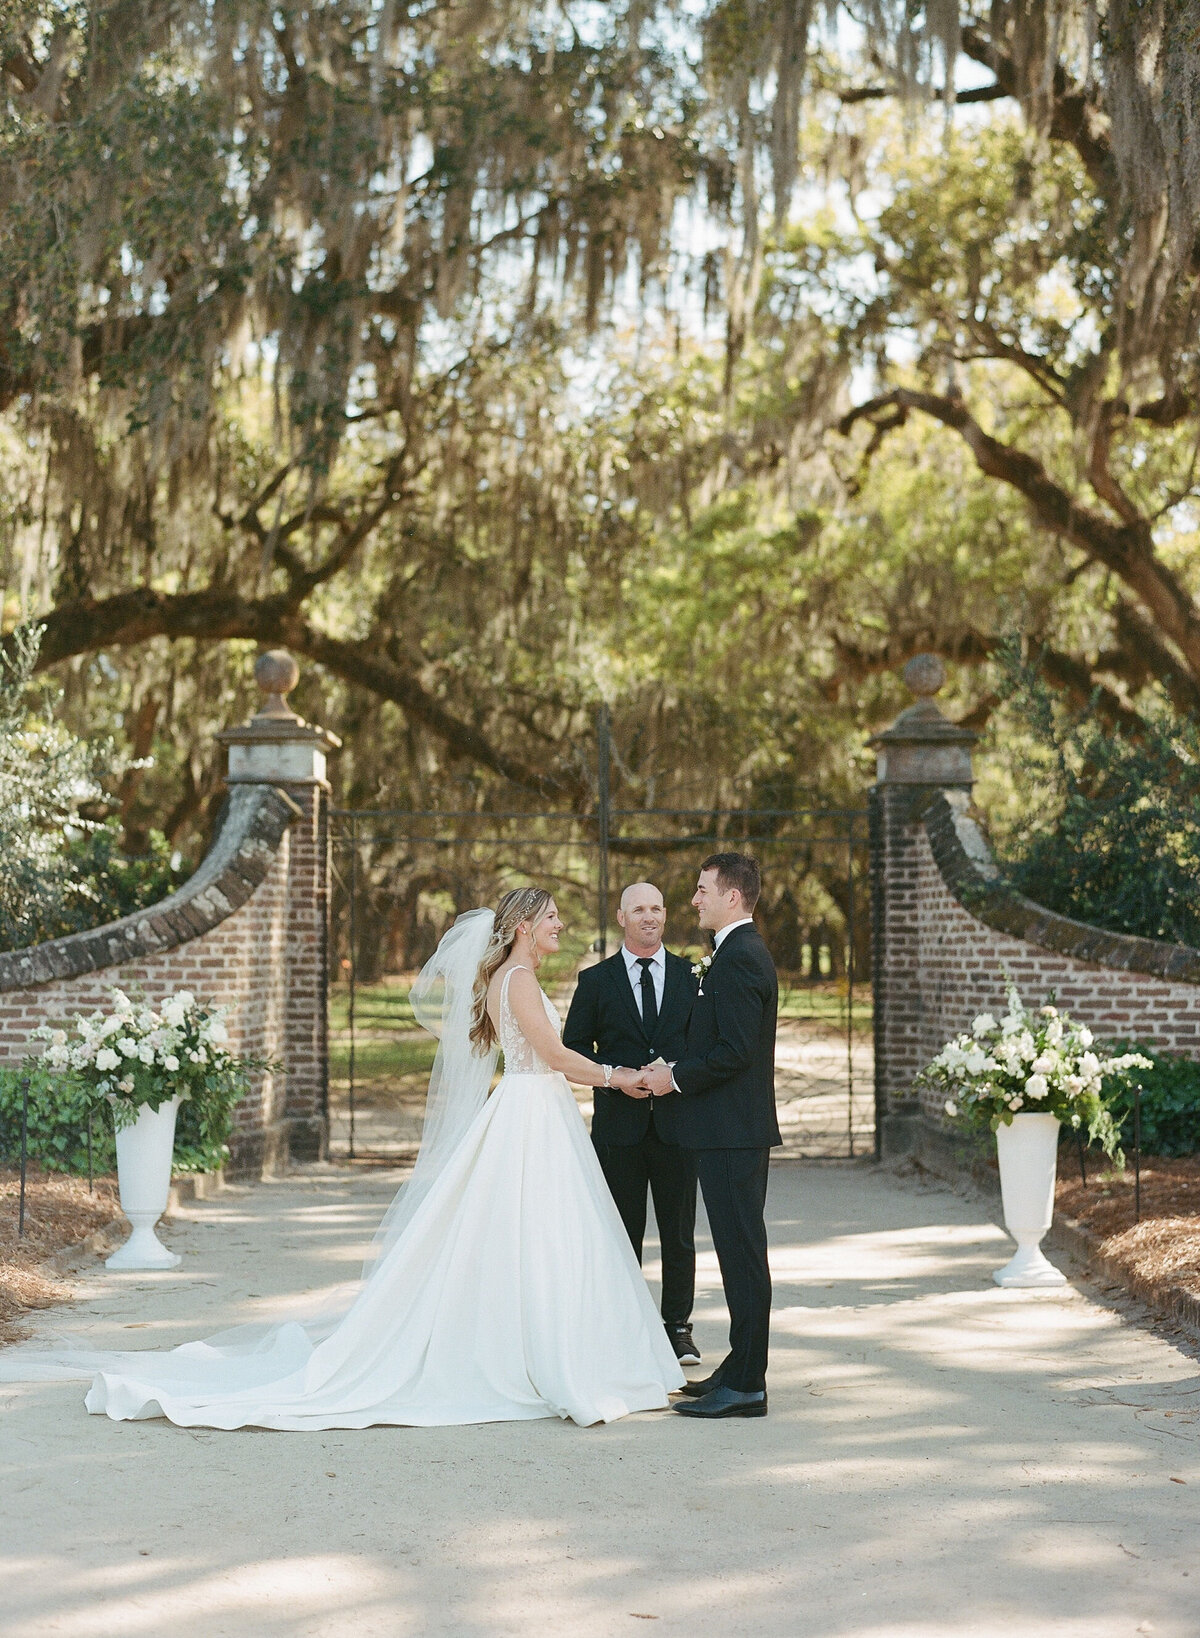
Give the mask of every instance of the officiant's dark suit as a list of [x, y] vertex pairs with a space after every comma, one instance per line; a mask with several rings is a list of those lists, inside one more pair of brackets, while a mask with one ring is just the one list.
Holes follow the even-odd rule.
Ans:
[[[595, 1088], [592, 1141], [608, 1184], [640, 1263], [647, 1215], [647, 1191], [652, 1195], [662, 1251], [662, 1317], [669, 1332], [687, 1325], [692, 1310], [695, 1278], [694, 1230], [696, 1202], [696, 1163], [689, 1150], [679, 1147], [673, 1132], [678, 1099], [633, 1098], [615, 1089]], [[638, 1068], [658, 1058], [670, 1061], [682, 1054], [697, 985], [690, 963], [666, 950], [661, 1002], [653, 995], [644, 1000], [648, 972], [635, 989], [630, 969], [638, 961], [622, 947], [615, 955], [580, 973], [563, 1032], [563, 1045], [599, 1063]]]
[[766, 944], [751, 921], [732, 926], [718, 944], [691, 1014], [683, 1050], [672, 1068], [678, 1095], [669, 1098], [673, 1139], [693, 1151], [730, 1313], [730, 1353], [710, 1382], [743, 1393], [761, 1393], [765, 1388], [771, 1297], [764, 1213], [770, 1148], [781, 1143], [775, 1107], [774, 1060], [778, 996], [777, 974]]

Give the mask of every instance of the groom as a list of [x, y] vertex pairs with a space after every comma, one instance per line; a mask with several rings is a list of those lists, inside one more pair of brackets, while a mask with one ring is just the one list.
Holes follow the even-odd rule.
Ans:
[[712, 1376], [684, 1387], [686, 1399], [673, 1407], [681, 1414], [705, 1420], [765, 1416], [771, 1287], [764, 1213], [770, 1148], [781, 1143], [775, 1109], [774, 1059], [778, 988], [773, 961], [751, 918], [762, 887], [759, 865], [746, 854], [716, 853], [704, 861], [693, 901], [701, 928], [712, 931], [715, 944], [688, 1025], [683, 1052], [672, 1065], [643, 1069], [638, 1087], [656, 1098], [668, 1096], [675, 1140], [694, 1152], [730, 1316], [730, 1352]]

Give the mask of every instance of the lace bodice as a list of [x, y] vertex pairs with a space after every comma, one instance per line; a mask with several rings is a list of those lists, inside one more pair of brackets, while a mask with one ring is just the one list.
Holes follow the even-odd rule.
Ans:
[[[549, 1067], [534, 1050], [522, 1031], [509, 1006], [508, 993], [510, 980], [517, 969], [513, 967], [503, 978], [499, 1000], [499, 1040], [504, 1059], [505, 1074], [550, 1074]], [[561, 1034], [562, 1023], [556, 1008], [545, 992], [538, 987], [547, 1016], [557, 1033]]]

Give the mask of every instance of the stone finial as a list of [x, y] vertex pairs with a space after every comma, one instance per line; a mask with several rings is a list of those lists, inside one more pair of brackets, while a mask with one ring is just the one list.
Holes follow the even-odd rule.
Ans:
[[917, 700], [901, 712], [894, 725], [870, 740], [877, 753], [877, 783], [970, 788], [973, 781], [971, 749], [979, 736], [947, 720], [933, 699], [946, 682], [946, 667], [938, 655], [924, 652], [911, 658], [903, 668], [903, 679]]
[[903, 668], [902, 677], [910, 692], [921, 698], [932, 698], [942, 689], [947, 679], [946, 667], [938, 654], [922, 653], [911, 658]]
[[254, 668], [255, 681], [265, 698], [256, 715], [257, 718], [281, 719], [296, 722], [302, 720], [287, 706], [286, 697], [295, 687], [299, 679], [299, 667], [295, 659], [286, 650], [274, 649], [260, 653]]
[[215, 737], [228, 748], [227, 784], [256, 783], [282, 785], [326, 783], [326, 756], [340, 747], [340, 738], [324, 729], [307, 723], [287, 706], [286, 698], [299, 680], [299, 666], [286, 650], [276, 649], [260, 653], [254, 668], [256, 682], [265, 697], [262, 706], [249, 721], [240, 727], [224, 730]]

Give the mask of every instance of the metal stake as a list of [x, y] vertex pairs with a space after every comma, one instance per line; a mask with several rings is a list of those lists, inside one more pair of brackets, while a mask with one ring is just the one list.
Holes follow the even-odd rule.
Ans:
[[855, 1158], [854, 1133], [853, 1028], [854, 1006], [854, 983], [856, 948], [855, 943], [854, 844], [854, 821], [851, 817], [847, 837], [847, 921], [848, 941], [846, 971], [847, 979], [847, 1088], [848, 1149], [850, 1157]]
[[349, 826], [351, 850], [349, 907], [349, 955], [350, 959], [348, 1005], [349, 1052], [348, 1059], [348, 1073], [349, 1133], [348, 1156], [352, 1161], [355, 1157], [355, 1051], [356, 977], [357, 955], [357, 918], [356, 911], [358, 870], [356, 822], [352, 815]]
[[89, 1109], [86, 1132], [88, 1179], [88, 1186], [89, 1194], [93, 1193], [93, 1132], [92, 1128], [93, 1112]]
[[25, 1230], [28, 1142], [29, 1076], [23, 1076], [20, 1081], [22, 1093], [22, 1110], [20, 1160], [20, 1180], [18, 1237], [23, 1239]]
[[1142, 1090], [1140, 1084], [1135, 1084], [1133, 1089], [1134, 1099], [1133, 1107], [1134, 1125], [1134, 1161], [1135, 1183], [1135, 1223], [1140, 1223], [1141, 1196], [1140, 1183], [1140, 1106]]
[[597, 948], [602, 960], [607, 954], [609, 875], [610, 808], [610, 719], [607, 705], [600, 705], [596, 712], [597, 769], [598, 914], [597, 919], [598, 929]]

